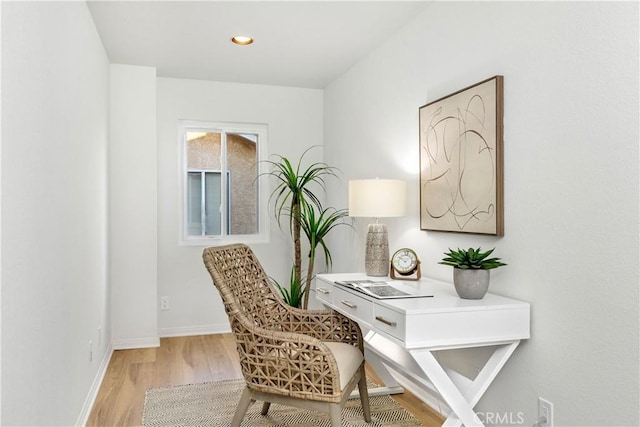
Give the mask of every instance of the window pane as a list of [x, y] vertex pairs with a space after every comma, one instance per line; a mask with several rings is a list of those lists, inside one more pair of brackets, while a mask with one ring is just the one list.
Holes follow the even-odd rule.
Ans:
[[202, 206], [201, 202], [202, 198], [202, 191], [201, 172], [188, 172], [188, 181], [187, 188], [188, 186], [187, 204], [188, 202], [187, 213], [188, 222], [187, 226], [188, 230], [188, 235], [193, 236], [202, 235], [202, 222], [201, 218], [202, 212]]
[[258, 184], [257, 176], [258, 172], [257, 152], [258, 134], [230, 133], [227, 136], [227, 162], [229, 185], [229, 234], [258, 234], [257, 214]]
[[221, 141], [222, 137], [221, 133], [213, 132], [187, 132], [187, 170], [221, 170], [220, 158], [221, 156]]
[[221, 174], [218, 172], [205, 172], [205, 235], [221, 235], [221, 225], [222, 221], [221, 212]]
[[206, 170], [221, 170], [220, 160], [222, 143], [222, 134], [218, 132], [187, 131], [187, 165], [189, 181], [188, 186], [188, 215], [187, 236], [221, 235], [220, 198], [220, 186], [219, 173], [217, 182], [210, 182], [211, 178], [207, 172], [204, 183], [202, 179]]

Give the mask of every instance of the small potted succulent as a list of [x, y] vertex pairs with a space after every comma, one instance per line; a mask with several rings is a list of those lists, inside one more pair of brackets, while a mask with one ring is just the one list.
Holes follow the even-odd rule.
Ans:
[[455, 251], [449, 248], [449, 252], [445, 252], [445, 257], [438, 264], [448, 265], [454, 267], [453, 279], [455, 288], [460, 298], [467, 299], [482, 299], [488, 290], [490, 275], [490, 270], [507, 265], [495, 257], [488, 258], [496, 248], [483, 252], [479, 248], [475, 249], [471, 248], [464, 250], [459, 248]]

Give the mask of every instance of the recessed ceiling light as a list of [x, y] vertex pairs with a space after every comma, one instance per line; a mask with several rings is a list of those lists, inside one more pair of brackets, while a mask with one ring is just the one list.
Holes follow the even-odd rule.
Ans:
[[254, 40], [251, 36], [239, 35], [231, 38], [231, 41], [236, 44], [241, 45], [247, 45], [252, 44]]

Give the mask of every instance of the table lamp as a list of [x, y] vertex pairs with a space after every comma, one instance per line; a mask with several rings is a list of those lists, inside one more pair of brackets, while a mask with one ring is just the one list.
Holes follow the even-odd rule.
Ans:
[[372, 217], [377, 221], [373, 224], [369, 224], [366, 243], [365, 264], [365, 271], [368, 276], [387, 276], [389, 272], [389, 257], [388, 232], [385, 224], [378, 223], [378, 218], [404, 216], [406, 212], [406, 182], [401, 180], [380, 179], [349, 180], [349, 217]]

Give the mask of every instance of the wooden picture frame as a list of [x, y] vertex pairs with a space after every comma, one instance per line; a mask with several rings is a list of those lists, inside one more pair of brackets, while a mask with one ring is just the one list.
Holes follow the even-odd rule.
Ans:
[[482, 234], [504, 236], [503, 190], [503, 76], [498, 75], [419, 107], [420, 171], [420, 229], [427, 230]]

